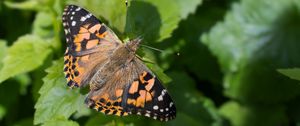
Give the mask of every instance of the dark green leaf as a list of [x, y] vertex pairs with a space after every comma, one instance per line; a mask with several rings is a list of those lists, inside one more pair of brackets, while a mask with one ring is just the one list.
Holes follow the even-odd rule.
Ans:
[[179, 114], [177, 118], [173, 121], [171, 121], [167, 124], [173, 125], [177, 125], [179, 126], [184, 124], [191, 125], [204, 125], [220, 124], [223, 122], [222, 119], [216, 112], [217, 111], [213, 103], [210, 99], [206, 98], [199, 92], [195, 89], [195, 83], [190, 77], [183, 73], [175, 72], [169, 74], [172, 79], [173, 79], [172, 83], [168, 85], [168, 89], [174, 101], [177, 108], [177, 110]]
[[300, 80], [300, 68], [295, 68], [291, 69], [278, 69], [278, 73], [279, 72], [291, 78], [291, 79]]
[[300, 46], [299, 40], [300, 28], [299, 22], [300, 22], [299, 6], [292, 0], [279, 0], [275, 2], [271, 0], [266, 0], [262, 1], [258, 0], [244, 0], [239, 4], [234, 4], [233, 9], [225, 16], [225, 21], [217, 24], [210, 32], [211, 33], [201, 36], [204, 42], [218, 59], [223, 71], [225, 75], [224, 80], [224, 85], [226, 96], [246, 102], [273, 103], [285, 101], [289, 100], [300, 94], [300, 86], [295, 84], [296, 82], [283, 77], [275, 70], [278, 68], [300, 67], [300, 51], [298, 47]]

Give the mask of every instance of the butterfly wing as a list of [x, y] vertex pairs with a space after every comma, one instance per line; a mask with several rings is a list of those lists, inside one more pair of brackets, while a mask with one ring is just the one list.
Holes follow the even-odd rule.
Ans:
[[139, 59], [135, 58], [132, 62], [130, 62], [127, 66], [122, 68], [115, 73], [113, 78], [108, 79], [107, 84], [99, 90], [91, 91], [86, 99], [86, 103], [89, 107], [106, 114], [111, 115], [115, 115], [122, 116], [130, 114], [134, 114], [141, 115], [162, 121], [167, 121], [175, 118], [176, 114], [176, 108], [170, 96], [167, 91], [162, 85], [158, 79]]
[[[118, 37], [104, 24], [100, 21], [94, 16], [90, 13], [84, 9], [74, 5], [68, 5], [64, 10], [63, 17], [62, 17], [66, 40], [68, 46], [65, 53], [64, 60], [64, 72], [68, 82], [67, 86], [74, 87], [81, 87], [87, 84], [89, 79], [90, 81], [90, 76], [93, 75], [96, 66], [98, 67], [102, 65], [106, 61], [113, 50], [116, 49], [118, 45], [122, 44]], [[101, 57], [98, 56], [101, 55]]]

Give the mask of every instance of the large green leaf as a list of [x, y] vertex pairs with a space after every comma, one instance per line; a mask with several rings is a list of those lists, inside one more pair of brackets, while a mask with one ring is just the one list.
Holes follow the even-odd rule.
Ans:
[[278, 71], [283, 74], [291, 78], [291, 79], [300, 80], [300, 68], [295, 68], [291, 69], [279, 69]]
[[[197, 6], [201, 3], [201, 0], [184, 1], [184, 2], [168, 0], [136, 0], [130, 1], [129, 7], [127, 9], [124, 1], [108, 0], [95, 1], [93, 0], [78, 0], [81, 5], [88, 7], [87, 9], [92, 11], [95, 15], [103, 17], [116, 32], [128, 34], [131, 39], [135, 37], [140, 36], [144, 37], [144, 40], [148, 42], [160, 41], [166, 38], [170, 37], [174, 29], [176, 29], [181, 19], [186, 18], [188, 14], [189, 14], [195, 11]], [[113, 8], [119, 8], [117, 9], [111, 9]]]
[[300, 86], [295, 84], [297, 81], [290, 80], [280, 75], [276, 70], [278, 68], [287, 68], [300, 66], [300, 52], [299, 48], [300, 44], [298, 41], [300, 38], [300, 25], [299, 0], [297, 4], [295, 0], [278, 0], [275, 2], [272, 0], [244, 0], [238, 4], [234, 4], [233, 9], [226, 16], [224, 21], [217, 24], [209, 33], [202, 36], [204, 42], [218, 59], [223, 71], [225, 75], [224, 82], [225, 93], [229, 97], [243, 101], [253, 102], [272, 103], [286, 101], [300, 94]]
[[49, 46], [50, 44], [46, 41], [37, 36], [33, 35], [26, 35], [21, 37], [8, 49], [8, 50], [7, 54], [4, 59], [3, 62], [3, 67], [0, 72], [0, 82], [4, 81], [10, 77], [23, 73], [31, 71], [37, 68], [43, 64], [43, 62], [51, 51], [50, 47]]
[[52, 66], [45, 71], [48, 73], [47, 76], [43, 78], [44, 83], [39, 92], [41, 95], [38, 100], [35, 106], [36, 111], [34, 117], [34, 124], [38, 124], [43, 123], [47, 121], [49, 121], [54, 118], [60, 118], [62, 117], [68, 119], [72, 114], [78, 110], [83, 109], [82, 107], [84, 103], [84, 96], [79, 94], [78, 90], [73, 90], [69, 89], [66, 85], [66, 79], [64, 78], [63, 71], [63, 63], [62, 59], [59, 60], [55, 62], [54, 62]]

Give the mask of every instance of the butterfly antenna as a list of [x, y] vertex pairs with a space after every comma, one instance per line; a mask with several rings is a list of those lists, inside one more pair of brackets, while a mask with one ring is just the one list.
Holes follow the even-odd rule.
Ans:
[[163, 51], [163, 50], [149, 46], [142, 44], [140, 44], [140, 46], [148, 48], [162, 53]]

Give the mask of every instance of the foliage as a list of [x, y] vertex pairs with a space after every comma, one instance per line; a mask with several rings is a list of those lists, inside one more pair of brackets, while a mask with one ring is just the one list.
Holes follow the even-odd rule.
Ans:
[[[82, 125], [86, 126], [105, 125], [150, 125], [229, 126], [263, 126], [300, 125], [300, 54], [299, 44], [300, 34], [300, 0], [294, 0], [243, 0], [212, 0], [208, 1], [196, 0], [129, 0], [128, 8], [123, 0], [24, 0], [5, 0], [0, 2], [0, 92], [0, 125], [13, 125], [18, 126], [35, 125], [50, 126], [58, 125], [75, 126]], [[107, 116], [89, 109], [83, 104], [87, 92], [86, 89], [69, 89], [66, 85], [66, 80], [63, 74], [63, 53], [66, 46], [61, 19], [64, 6], [70, 4], [75, 4], [85, 8], [108, 25], [124, 41], [138, 37], [143, 37], [143, 44], [157, 48], [163, 52], [157, 52], [148, 48], [140, 47], [138, 54], [147, 61], [147, 65], [162, 81], [169, 91], [177, 107], [177, 118], [168, 122], [161, 122], [135, 115], [123, 117]]]

